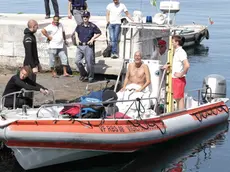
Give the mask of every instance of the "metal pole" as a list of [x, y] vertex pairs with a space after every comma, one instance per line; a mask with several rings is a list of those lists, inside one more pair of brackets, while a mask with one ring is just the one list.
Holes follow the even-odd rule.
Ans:
[[116, 92], [117, 87], [120, 79], [120, 76], [123, 70], [124, 63], [124, 59], [123, 59], [121, 67], [118, 75], [116, 83], [114, 88], [114, 92]]
[[133, 28], [131, 28], [130, 35], [130, 50], [129, 59], [131, 59], [132, 55], [132, 51], [133, 37]]

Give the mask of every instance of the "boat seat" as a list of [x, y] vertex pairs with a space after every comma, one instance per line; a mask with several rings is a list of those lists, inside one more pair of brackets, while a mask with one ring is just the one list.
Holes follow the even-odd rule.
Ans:
[[198, 106], [199, 102], [192, 97], [193, 96], [188, 96], [186, 93], [184, 97], [185, 105], [186, 109], [193, 108]]

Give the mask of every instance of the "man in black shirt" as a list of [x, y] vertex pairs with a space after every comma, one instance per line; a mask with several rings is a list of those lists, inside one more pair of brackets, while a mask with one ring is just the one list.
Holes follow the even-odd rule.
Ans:
[[27, 26], [28, 24], [28, 29], [27, 27], [24, 31], [24, 37], [23, 42], [25, 50], [25, 57], [23, 65], [26, 66], [28, 65], [29, 66], [32, 68], [32, 72], [31, 76], [29, 76], [32, 80], [36, 82], [36, 76], [37, 72], [41, 70], [41, 67], [38, 56], [37, 47], [36, 37], [34, 36], [34, 32], [35, 34], [38, 28], [38, 24], [37, 21], [33, 20], [29, 20]]
[[[11, 78], [8, 82], [5, 88], [3, 95], [4, 96], [11, 93], [19, 91], [22, 89], [29, 90], [39, 91], [44, 94], [48, 94], [49, 93], [47, 89], [28, 78], [29, 74], [30, 74], [31, 70], [29, 66], [25, 66], [21, 68], [20, 73], [13, 76]], [[20, 108], [25, 104], [31, 107], [32, 105], [32, 99], [28, 97], [24, 97], [18, 94], [16, 96], [16, 102], [15, 106], [16, 108]], [[13, 95], [9, 95], [11, 96], [6, 96], [5, 99], [4, 106], [8, 108], [12, 108], [13, 107], [14, 97]]]

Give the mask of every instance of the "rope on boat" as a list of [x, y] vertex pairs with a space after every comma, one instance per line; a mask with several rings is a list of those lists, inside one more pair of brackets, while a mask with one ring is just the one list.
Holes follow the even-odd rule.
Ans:
[[138, 120], [135, 119], [135, 121], [134, 119], [135, 123], [130, 120], [127, 121], [127, 123], [129, 123], [135, 127], [138, 128], [136, 127], [140, 127], [146, 130], [147, 130], [151, 127], [157, 127], [162, 134], [163, 136], [166, 132], [166, 128], [164, 123], [161, 119], [160, 123], [161, 122], [163, 126], [163, 131], [160, 126], [155, 122], [150, 123], [142, 119], [140, 120], [143, 121], [144, 121], [145, 125], [145, 126], [141, 124]]
[[[123, 119], [127, 113], [133, 105], [135, 103], [136, 110], [138, 111], [138, 115], [139, 119], [141, 115], [140, 114], [140, 113], [144, 113], [145, 111], [145, 109], [142, 103], [141, 104], [141, 99], [140, 98], [136, 98], [136, 100], [132, 102], [132, 103], [128, 108], [122, 117]], [[141, 107], [143, 109], [141, 112]], [[138, 106], [137, 104], [138, 101]]]
[[[207, 119], [209, 115], [210, 116], [215, 115], [216, 117], [219, 113], [217, 112], [222, 112], [225, 111], [225, 113], [229, 114], [229, 108], [225, 105], [221, 105], [220, 107], [216, 108], [216, 107], [211, 109], [210, 111], [204, 110], [200, 112], [192, 114], [190, 115], [194, 115], [197, 119], [197, 121], [198, 119], [201, 123], [203, 119]], [[217, 111], [216, 113], [215, 111], [216, 109]]]

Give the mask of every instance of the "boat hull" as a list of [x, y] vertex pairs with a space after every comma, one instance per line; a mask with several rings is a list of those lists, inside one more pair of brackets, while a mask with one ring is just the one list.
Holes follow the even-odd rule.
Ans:
[[182, 25], [174, 27], [173, 28], [173, 34], [179, 35], [184, 37], [185, 39], [185, 41], [183, 47], [188, 47], [196, 45], [199, 45], [205, 38], [208, 39], [209, 39], [209, 35], [208, 28], [206, 26], [194, 24], [195, 25]]
[[26, 119], [17, 120], [6, 127], [0, 128], [0, 137], [4, 140], [6, 145], [14, 151], [16, 159], [24, 169], [30, 169], [72, 161], [91, 157], [101, 155], [112, 152], [133, 152], [154, 144], [159, 143], [213, 126], [227, 121], [229, 116], [228, 107], [222, 102], [218, 102], [180, 111], [161, 115], [154, 118], [137, 120], [133, 119], [79, 119], [75, 120], [65, 119]]
[[107, 152], [83, 150], [71, 149], [65, 149], [35, 148], [13, 148], [14, 147], [11, 148], [14, 153], [14, 155], [17, 160], [22, 167], [26, 170], [33, 169], [46, 166], [68, 162], [93, 157], [106, 154]]

